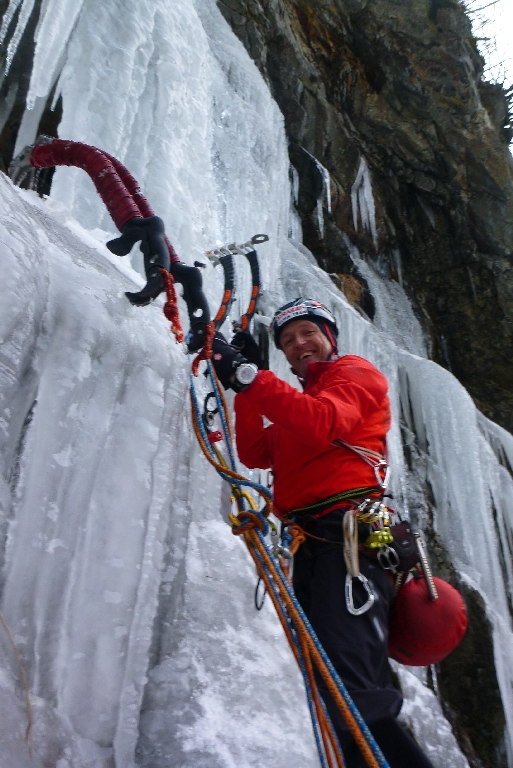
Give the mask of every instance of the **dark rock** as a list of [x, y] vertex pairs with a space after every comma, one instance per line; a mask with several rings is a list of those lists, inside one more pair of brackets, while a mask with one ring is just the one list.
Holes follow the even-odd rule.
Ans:
[[[367, 0], [307, 2], [303, 0], [218, 0], [218, 5], [267, 80], [285, 118], [292, 163], [300, 175], [299, 212], [302, 220], [304, 243], [328, 272], [348, 274], [348, 251], [340, 232], [345, 232], [365, 255], [390, 259], [395, 248], [401, 253], [404, 284], [420, 317], [432, 335], [435, 360], [452, 370], [487, 415], [513, 432], [513, 292], [510, 272], [513, 253], [513, 161], [508, 149], [511, 132], [510, 92], [482, 80], [482, 60], [472, 37], [470, 24], [457, 0]], [[350, 192], [363, 154], [371, 171], [377, 217], [377, 248], [369, 231], [354, 230]], [[323, 201], [324, 232], [320, 232], [315, 204], [322, 194], [319, 179], [305, 153], [317, 159], [331, 174], [332, 214]]]
[[507, 768], [504, 739], [505, 719], [495, 669], [491, 626], [487, 618], [484, 604], [480, 594], [459, 582], [457, 586], [464, 597], [469, 617], [469, 628], [460, 645], [439, 665], [437, 678], [440, 694], [444, 703], [444, 711], [451, 722], [461, 747], [473, 768]]
[[[13, 158], [18, 131], [25, 109], [34, 52], [34, 37], [40, 11], [42, 0], [35, 0], [34, 7], [13, 59], [7, 77], [2, 77], [5, 71], [7, 50], [4, 44], [0, 50], [0, 103], [2, 107], [0, 111], [0, 171], [7, 173], [10, 163]], [[51, 94], [40, 121], [38, 132], [47, 135], [57, 137], [57, 129], [62, 116], [62, 99], [58, 100], [54, 110], [50, 109], [54, 98]], [[45, 169], [40, 176], [40, 184], [38, 190], [41, 194], [49, 194], [54, 169]], [[0, 18], [2, 18], [8, 6], [8, 0], [0, 0]], [[18, 16], [17, 12], [11, 23], [12, 30], [14, 30]], [[11, 38], [11, 29], [7, 34], [7, 40]]]
[[[352, 261], [347, 237], [367, 256], [394, 275], [393, 249], [400, 251], [404, 285], [431, 339], [434, 358], [457, 376], [486, 415], [513, 431], [513, 162], [507, 146], [511, 132], [510, 95], [499, 85], [482, 82], [482, 61], [461, 5], [455, 0], [345, 0], [308, 2], [304, 0], [218, 0], [218, 5], [260, 69], [284, 115], [292, 165], [299, 175], [298, 211], [302, 221], [304, 242], [341, 290], [373, 316], [372, 297]], [[433, 532], [429, 486], [419, 491], [425, 508], [418, 511], [426, 526], [434, 572], [461, 590], [469, 609], [470, 627], [461, 645], [438, 668], [438, 683], [445, 710], [472, 768], [503, 768], [505, 721], [494, 663], [492, 633], [481, 597], [460, 581], [441, 542]], [[362, 155], [370, 168], [376, 209], [377, 244], [370, 233], [354, 227], [351, 193]], [[423, 454], [414, 442], [405, 441], [406, 459], [418, 473]], [[318, 160], [330, 173], [332, 212], [328, 212]], [[319, 228], [317, 201], [323, 202], [323, 232]]]

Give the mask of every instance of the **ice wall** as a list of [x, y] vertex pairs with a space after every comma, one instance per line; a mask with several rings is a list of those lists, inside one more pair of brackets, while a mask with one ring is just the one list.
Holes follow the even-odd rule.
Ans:
[[[1, 312], [2, 460], [2, 609], [12, 627], [42, 712], [34, 758], [42, 764], [50, 750], [58, 767], [130, 768], [136, 761], [147, 768], [251, 766], [313, 768], [317, 763], [299, 678], [269, 605], [258, 615], [251, 604], [255, 575], [241, 544], [232, 535], [219, 514], [227, 499], [191, 438], [186, 391], [187, 357], [169, 335], [159, 302], [145, 309], [132, 309], [122, 294], [140, 280], [124, 261], [115, 258], [100, 244], [108, 235], [81, 228], [112, 228], [88, 178], [78, 169], [58, 169], [50, 201], [44, 203], [2, 182], [2, 263], [7, 285]], [[297, 222], [291, 222], [287, 148], [281, 116], [258, 72], [210, 0], [157, 0], [135, 3], [51, 0], [43, 5], [30, 92], [43, 99], [52, 85], [47, 72], [60, 72], [59, 88], [64, 99], [60, 136], [95, 144], [120, 158], [137, 177], [183, 259], [191, 264], [209, 246], [266, 232], [272, 240], [261, 249], [265, 315], [284, 299], [313, 294], [333, 309], [341, 326], [340, 351], [360, 354], [374, 362], [389, 378], [395, 419], [390, 438], [395, 494], [420, 520], [425, 512], [417, 489], [429, 481], [436, 499], [435, 521], [464, 577], [483, 592], [496, 632], [496, 657], [509, 725], [513, 733], [510, 681], [513, 677], [508, 596], [498, 564], [500, 547], [491, 507], [493, 497], [499, 527], [511, 540], [511, 437], [478, 418], [473, 403], [451, 375], [422, 357], [426, 347], [401, 288], [370, 271], [367, 276], [376, 297], [387, 291], [392, 300], [379, 303], [375, 326], [356, 313], [322, 271], [287, 236], [290, 230], [297, 239]], [[409, 718], [437, 768], [466, 766], [433, 696], [405, 677]], [[399, 426], [401, 415], [418, 443], [420, 460], [414, 476], [405, 468]], [[372, 223], [371, 188], [364, 168], [353, 191], [363, 220]], [[3, 637], [0, 683], [13, 700], [16, 691], [14, 662]], [[0, 718], [0, 738], [22, 733], [22, 697], [17, 697], [19, 715]], [[204, 277], [212, 307], [221, 297], [222, 277], [209, 264]], [[246, 302], [249, 282], [242, 266], [235, 316]], [[54, 12], [57, 45], [52, 48], [44, 30]], [[272, 352], [272, 368], [291, 379], [279, 352]], [[5, 768], [24, 768], [18, 740], [16, 755]], [[478, 539], [467, 536], [469, 519]], [[488, 572], [479, 573], [483, 552]]]

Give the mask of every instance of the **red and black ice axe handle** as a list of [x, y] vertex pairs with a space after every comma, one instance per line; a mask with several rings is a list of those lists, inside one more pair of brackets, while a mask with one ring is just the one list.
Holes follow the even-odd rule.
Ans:
[[210, 321], [210, 313], [207, 301], [202, 289], [202, 277], [199, 268], [182, 263], [164, 231], [163, 223], [155, 214], [135, 179], [122, 163], [102, 150], [83, 143], [44, 137], [39, 137], [38, 142], [32, 147], [29, 157], [30, 164], [35, 168], [46, 168], [56, 166], [69, 166], [82, 168], [89, 175], [108, 210], [116, 226], [122, 233], [120, 237], [108, 243], [109, 249], [118, 255], [127, 255], [135, 243], [141, 240], [141, 249], [145, 257], [145, 269], [157, 266], [168, 270], [177, 282], [182, 284], [189, 315], [192, 336], [202, 337], [202, 331]]

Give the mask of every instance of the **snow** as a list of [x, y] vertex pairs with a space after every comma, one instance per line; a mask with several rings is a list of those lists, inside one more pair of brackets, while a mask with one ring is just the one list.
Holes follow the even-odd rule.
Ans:
[[[142, 310], [130, 306], [122, 293], [142, 285], [139, 257], [117, 259], [103, 245], [115, 231], [90, 181], [80, 169], [58, 169], [50, 200], [43, 201], [0, 178], [0, 243], [4, 300], [0, 308], [0, 462], [1, 609], [14, 635], [27, 671], [35, 713], [32, 762], [22, 738], [27, 723], [19, 675], [6, 639], [0, 635], [0, 734], [5, 768], [52, 764], [59, 768], [222, 767], [312, 768], [318, 764], [301, 680], [268, 600], [260, 614], [253, 608], [254, 568], [241, 543], [226, 527], [227, 493], [199, 452], [191, 429], [187, 390], [189, 359], [170, 333], [160, 300]], [[435, 498], [435, 523], [464, 579], [482, 592], [495, 632], [495, 654], [509, 730], [513, 734], [513, 642], [508, 604], [513, 575], [500, 569], [499, 551], [511, 546], [513, 437], [478, 415], [471, 400], [452, 375], [426, 359], [426, 343], [402, 289], [361, 261], [378, 309], [374, 325], [355, 311], [303, 246], [291, 206], [289, 163], [282, 117], [262, 78], [211, 0], [155, 0], [128, 7], [116, 0], [47, 1], [42, 7], [31, 87], [33, 98], [46, 98], [57, 75], [64, 108], [59, 136], [94, 144], [117, 156], [139, 180], [183, 261], [204, 260], [205, 249], [265, 231], [271, 240], [259, 249], [264, 290], [261, 313], [270, 317], [278, 304], [300, 295], [314, 295], [334, 311], [340, 326], [340, 353], [357, 353], [373, 361], [389, 378], [394, 421], [389, 444], [396, 501], [422, 523], [428, 514], [420, 489], [428, 482]], [[467, 767], [434, 696], [406, 670], [401, 676], [406, 697], [404, 715], [438, 768]], [[363, 157], [352, 192], [354, 217], [376, 237], [371, 181]], [[239, 317], [250, 298], [249, 271], [243, 258], [238, 263], [238, 295], [231, 317]], [[213, 309], [223, 293], [221, 272], [208, 263], [203, 277]], [[401, 439], [400, 416], [417, 452], [414, 469], [406, 467]], [[271, 349], [271, 366], [281, 377], [294, 381], [280, 352]], [[55, 13], [55, 46], [45, 30]]]
[[[434, 693], [420, 680], [414, 669], [392, 662], [394, 669], [398, 675], [405, 699], [400, 715], [400, 722], [410, 729], [417, 741], [422, 744], [427, 755], [434, 765], [448, 765], [452, 768], [469, 768], [469, 764], [465, 757], [460, 753], [456, 740], [448, 723], [444, 716], [441, 704]], [[430, 713], [429, 721], [425, 716], [426, 711]]]

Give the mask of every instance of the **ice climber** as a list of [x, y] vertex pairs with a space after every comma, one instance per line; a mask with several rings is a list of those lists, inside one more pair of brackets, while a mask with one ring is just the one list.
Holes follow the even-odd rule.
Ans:
[[[224, 387], [235, 389], [236, 440], [240, 459], [248, 468], [273, 469], [275, 511], [282, 519], [298, 522], [308, 535], [295, 556], [293, 582], [296, 595], [323, 646], [392, 768], [433, 768], [430, 761], [397, 722], [403, 698], [393, 684], [387, 654], [388, 616], [394, 592], [392, 580], [370, 553], [360, 552], [359, 564], [362, 580], [352, 579], [354, 607], [370, 601], [371, 607], [359, 616], [349, 611], [345, 591], [347, 569], [343, 543], [344, 514], [365, 498], [382, 495], [374, 465], [351, 447], [365, 448], [368, 455], [384, 455], [391, 419], [387, 380], [369, 361], [354, 355], [337, 356], [338, 330], [332, 313], [320, 302], [299, 298], [276, 310], [271, 327], [276, 346], [283, 352], [304, 389], [302, 393], [267, 370], [259, 370], [254, 341], [248, 333], [238, 333], [230, 346], [219, 333], [213, 343], [213, 364]], [[340, 740], [348, 768], [364, 768], [367, 764], [321, 679], [319, 687]], [[365, 540], [370, 528], [359, 522], [359, 542]], [[271, 423], [264, 427], [263, 416]]]

